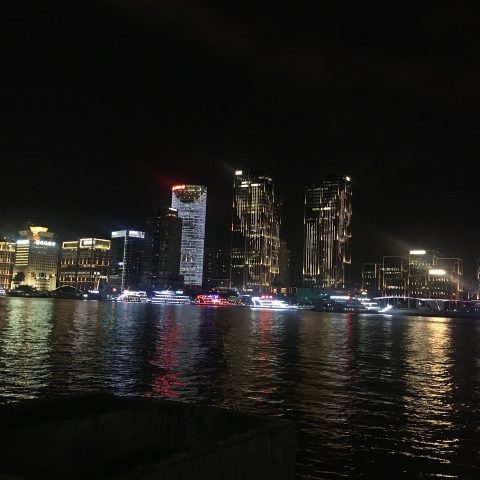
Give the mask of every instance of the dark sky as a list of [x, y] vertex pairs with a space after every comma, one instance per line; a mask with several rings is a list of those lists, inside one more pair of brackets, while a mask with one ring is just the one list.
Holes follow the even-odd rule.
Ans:
[[467, 279], [473, 279], [476, 258], [480, 256], [477, 162], [480, 157], [478, 113], [480, 109], [480, 5], [474, 1], [420, 2], [296, 1], [282, 7], [281, 2], [228, 2], [125, 0], [69, 2], [7, 2], [0, 21], [2, 52], [0, 72], [2, 196], [0, 230], [6, 233], [19, 229], [24, 221], [40, 222], [64, 237], [107, 234], [112, 228], [142, 228], [148, 207], [169, 203], [171, 185], [177, 182], [205, 184], [208, 188], [207, 247], [228, 245], [233, 174], [235, 169], [260, 168], [271, 174], [284, 193], [283, 233], [297, 258], [301, 255], [303, 202], [303, 187], [330, 172], [349, 174], [353, 180], [353, 243], [354, 280], [363, 261], [380, 261], [383, 255], [404, 254], [412, 247], [439, 250], [442, 255], [464, 258]]

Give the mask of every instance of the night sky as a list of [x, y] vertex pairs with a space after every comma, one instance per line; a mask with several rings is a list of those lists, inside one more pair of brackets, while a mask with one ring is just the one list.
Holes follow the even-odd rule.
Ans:
[[228, 247], [234, 170], [252, 168], [270, 173], [283, 192], [283, 235], [297, 259], [301, 257], [303, 210], [303, 187], [330, 173], [348, 174], [353, 179], [353, 281], [359, 278], [361, 262], [381, 261], [383, 255], [406, 254], [410, 248], [438, 249], [442, 255], [464, 258], [467, 281], [473, 281], [476, 258], [480, 257], [477, 166], [480, 155], [478, 113], [480, 109], [480, 4], [472, 1], [420, 2], [296, 1], [284, 6], [278, 2], [226, 2], [129, 0], [80, 2], [7, 2], [0, 19], [2, 52], [0, 76], [1, 114], [1, 181], [0, 233], [14, 234], [27, 220], [46, 225], [66, 240], [82, 235], [104, 235], [119, 227], [142, 228], [150, 206], [170, 204], [170, 187], [176, 183], [204, 184], [208, 187], [207, 246]]

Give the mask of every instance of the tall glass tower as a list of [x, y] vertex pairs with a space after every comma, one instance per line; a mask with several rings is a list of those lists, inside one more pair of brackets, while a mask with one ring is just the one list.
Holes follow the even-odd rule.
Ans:
[[350, 176], [330, 176], [325, 178], [318, 184], [305, 187], [304, 234], [303, 279], [304, 286], [309, 287], [336, 288], [345, 288], [347, 280], [347, 267], [351, 262], [350, 244], [351, 240], [351, 223], [352, 208], [351, 204], [352, 190]]
[[111, 232], [110, 270], [109, 275], [109, 287], [116, 288], [119, 293], [125, 290], [137, 290], [141, 284], [142, 262], [142, 257], [144, 245], [145, 232], [133, 230], [123, 230]]
[[268, 175], [239, 171], [235, 171], [232, 221], [231, 266], [230, 279], [232, 288], [236, 288], [247, 291], [270, 292], [272, 286], [278, 281], [279, 269], [281, 197], [278, 187], [274, 185], [272, 178]]
[[178, 217], [182, 219], [182, 235], [181, 246], [180, 275], [183, 275], [185, 286], [202, 287], [205, 230], [207, 191], [206, 186], [192, 185], [177, 185], [172, 187], [172, 208], [178, 209]]

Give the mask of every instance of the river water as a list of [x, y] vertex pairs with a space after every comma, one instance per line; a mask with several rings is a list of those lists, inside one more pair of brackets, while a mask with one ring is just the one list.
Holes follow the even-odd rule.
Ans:
[[297, 477], [303, 479], [360, 478], [480, 479], [480, 322], [474, 320], [324, 313], [305, 311], [265, 311], [239, 307], [222, 308], [184, 305], [161, 305], [50, 299], [9, 298], [0, 298], [0, 403], [97, 390], [123, 395], [137, 395], [187, 401], [294, 419], [298, 427]]

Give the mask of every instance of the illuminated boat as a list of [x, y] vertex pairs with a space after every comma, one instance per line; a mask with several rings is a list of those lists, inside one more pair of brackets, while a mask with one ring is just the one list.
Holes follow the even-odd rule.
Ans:
[[365, 312], [368, 313], [379, 313], [381, 308], [378, 304], [370, 299], [366, 298], [360, 298], [361, 305], [365, 308]]
[[288, 304], [285, 300], [281, 300], [269, 295], [265, 295], [260, 297], [256, 296], [251, 298], [251, 303], [250, 307], [254, 309], [282, 309], [280, 310], [289, 309], [295, 309], [299, 308], [295, 305]]
[[147, 295], [145, 291], [131, 291], [125, 290], [123, 293], [116, 297], [116, 301], [126, 302], [143, 303], [147, 302]]
[[164, 290], [160, 291], [154, 291], [150, 301], [155, 304], [190, 304], [192, 303], [191, 299], [188, 295], [184, 295], [182, 290], [173, 291], [171, 290]]
[[208, 294], [206, 295], [197, 295], [195, 300], [195, 304], [199, 305], [220, 306], [233, 306], [234, 304], [226, 299], [221, 297], [217, 294]]

